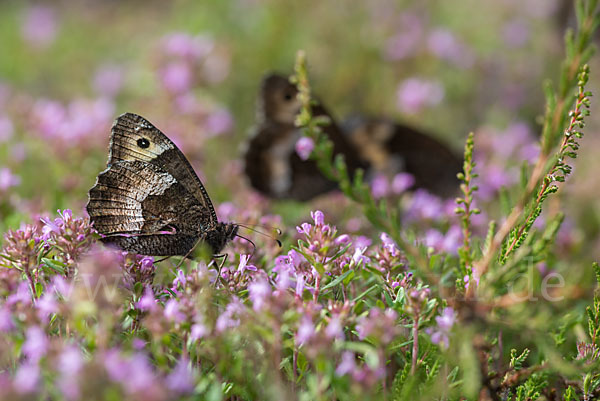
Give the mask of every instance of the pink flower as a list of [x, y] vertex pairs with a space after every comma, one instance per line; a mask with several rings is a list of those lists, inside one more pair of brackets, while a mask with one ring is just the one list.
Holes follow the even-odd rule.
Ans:
[[354, 373], [357, 367], [356, 365], [354, 352], [349, 351], [344, 351], [342, 354], [342, 360], [337, 367], [335, 372], [337, 376], [342, 376], [348, 374]]
[[249, 299], [252, 301], [254, 310], [258, 311], [262, 309], [271, 293], [272, 293], [272, 289], [267, 280], [261, 277], [262, 278], [258, 278], [249, 284], [248, 288], [249, 294]]
[[425, 107], [434, 106], [440, 103], [444, 97], [444, 88], [438, 81], [427, 80], [416, 78], [410, 78], [400, 84], [397, 91], [397, 104], [399, 109], [403, 112], [410, 114], [417, 114]]
[[191, 70], [187, 64], [182, 62], [171, 62], [160, 71], [160, 78], [162, 83], [166, 90], [174, 94], [177, 94], [188, 91], [191, 87], [193, 79]]
[[216, 136], [230, 132], [233, 128], [234, 123], [233, 118], [230, 112], [224, 108], [220, 108], [214, 112], [209, 115], [204, 123], [204, 127], [210, 136]]
[[14, 127], [12, 121], [6, 116], [0, 115], [0, 143], [6, 142], [12, 138], [14, 130]]
[[14, 382], [14, 386], [16, 391], [21, 394], [30, 393], [34, 392], [36, 390], [40, 380], [40, 371], [39, 366], [35, 363], [28, 361], [20, 365], [15, 375]]
[[503, 26], [502, 31], [502, 37], [507, 46], [513, 48], [517, 48], [522, 47], [527, 44], [530, 38], [530, 27], [524, 20], [520, 19], [515, 19], [508, 22]]
[[164, 311], [164, 315], [167, 319], [177, 323], [181, 323], [185, 320], [185, 316], [180, 310], [179, 302], [175, 299], [170, 299], [165, 305]]
[[0, 191], [5, 191], [11, 187], [18, 186], [21, 182], [21, 178], [18, 176], [13, 174], [9, 168], [5, 167], [0, 168]]
[[379, 199], [385, 197], [389, 195], [389, 189], [390, 191], [389, 184], [387, 178], [384, 174], [377, 174], [371, 183], [371, 193], [375, 199]]
[[419, 43], [423, 34], [423, 23], [420, 17], [414, 14], [405, 13], [400, 16], [399, 26], [402, 28], [395, 34], [387, 40], [385, 48], [385, 56], [390, 60], [399, 60], [404, 59], [413, 55], [419, 50]]
[[169, 389], [179, 394], [192, 392], [194, 388], [194, 379], [190, 365], [189, 361], [185, 358], [182, 358], [177, 364], [170, 374], [166, 378], [166, 384]]
[[10, 331], [15, 328], [15, 327], [10, 310], [6, 305], [3, 305], [0, 309], [0, 333], [4, 333]]
[[391, 188], [393, 193], [397, 194], [401, 194], [403, 193], [414, 185], [415, 181], [414, 177], [408, 173], [399, 173], [394, 176], [392, 181]]
[[27, 357], [31, 361], [37, 361], [45, 355], [48, 348], [48, 339], [44, 331], [40, 327], [34, 326], [27, 329], [26, 335], [26, 339], [22, 347], [22, 351]]
[[315, 226], [319, 227], [324, 225], [324, 214], [322, 211], [318, 210], [314, 211], [311, 211], [311, 216], [313, 219], [315, 223]]
[[199, 323], [195, 323], [197, 324], [192, 325], [190, 331], [190, 338], [193, 340], [197, 340], [206, 337], [209, 333], [210, 335], [210, 330], [203, 324]]
[[45, 6], [38, 5], [29, 8], [26, 13], [21, 29], [21, 33], [23, 38], [32, 45], [38, 47], [43, 48], [49, 46], [54, 40], [57, 34], [58, 26], [54, 10], [52, 8]]
[[470, 68], [474, 62], [474, 56], [468, 47], [463, 43], [450, 31], [446, 29], [436, 29], [429, 35], [428, 42], [429, 50], [435, 55], [441, 59], [448, 61], [461, 68]]
[[301, 160], [307, 160], [314, 149], [315, 144], [311, 138], [302, 136], [297, 142], [296, 141], [295, 150]]
[[97, 70], [93, 79], [93, 85], [94, 89], [98, 94], [112, 98], [118, 94], [123, 85], [123, 68], [114, 64], [107, 64], [102, 66]]
[[144, 311], [153, 311], [157, 309], [157, 305], [155, 297], [153, 291], [149, 285], [145, 289], [143, 294], [139, 301], [137, 302], [136, 307]]
[[304, 315], [298, 328], [296, 336], [296, 340], [301, 346], [308, 341], [314, 336], [316, 332], [312, 319], [308, 315]]
[[208, 55], [214, 49], [214, 41], [206, 36], [191, 36], [190, 34], [183, 32], [176, 32], [168, 35], [163, 38], [163, 49], [167, 55], [193, 59], [199, 59]]

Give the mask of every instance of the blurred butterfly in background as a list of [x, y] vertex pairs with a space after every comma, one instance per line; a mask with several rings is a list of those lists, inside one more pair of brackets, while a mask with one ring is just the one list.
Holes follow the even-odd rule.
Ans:
[[[359, 168], [365, 169], [368, 177], [373, 177], [377, 174], [384, 174], [390, 177], [402, 171], [414, 176], [414, 188], [423, 188], [440, 197], [449, 197], [455, 195], [459, 184], [456, 174], [462, 170], [462, 159], [436, 139], [413, 128], [384, 119], [356, 117], [349, 119], [339, 126], [323, 105], [313, 106], [313, 116], [329, 116], [330, 124], [323, 129], [334, 144], [334, 152], [343, 154], [350, 173]], [[272, 73], [263, 79], [257, 105], [257, 124], [244, 150], [245, 172], [254, 188], [265, 195], [274, 198], [294, 199], [304, 201], [337, 188], [336, 184], [323, 176], [313, 160], [302, 161], [295, 151], [295, 144], [301, 136], [300, 130], [294, 126], [294, 120], [301, 107], [297, 97], [297, 88], [284, 76]]]
[[112, 127], [107, 168], [98, 175], [95, 185], [89, 192], [89, 200], [86, 208], [94, 227], [100, 233], [102, 242], [113, 244], [128, 252], [145, 255], [161, 256], [188, 255], [199, 241], [203, 241], [211, 247], [213, 254], [219, 253], [227, 243], [237, 235], [238, 225], [219, 222], [210, 198], [192, 167], [183, 154], [170, 139], [143, 117], [130, 113], [125, 113], [117, 118]]

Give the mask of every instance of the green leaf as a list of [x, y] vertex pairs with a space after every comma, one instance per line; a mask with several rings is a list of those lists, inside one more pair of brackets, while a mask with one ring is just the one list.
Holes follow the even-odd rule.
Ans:
[[354, 274], [354, 270], [349, 270], [343, 274], [339, 276], [329, 283], [323, 287], [322, 286], [322, 291], [325, 291], [338, 285], [348, 277], [352, 274], [353, 275]]

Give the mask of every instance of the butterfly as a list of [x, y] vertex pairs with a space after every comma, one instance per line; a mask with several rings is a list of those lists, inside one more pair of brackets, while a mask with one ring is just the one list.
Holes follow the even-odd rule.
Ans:
[[188, 255], [198, 242], [204, 241], [216, 255], [237, 235], [238, 225], [219, 222], [211, 201], [204, 187], [186, 157], [169, 138], [142, 116], [131, 113], [125, 113], [118, 117], [112, 125], [107, 168], [98, 175], [95, 185], [89, 190], [89, 199], [86, 208], [94, 227], [100, 233], [102, 242], [113, 244], [128, 252], [146, 255], [161, 256]]
[[[459, 184], [456, 174], [462, 170], [462, 159], [454, 154], [448, 147], [431, 136], [410, 127], [381, 118], [353, 117], [339, 125], [324, 106], [320, 103], [312, 108], [313, 116], [327, 116], [331, 124], [324, 127], [324, 133], [334, 142], [334, 152], [343, 154], [350, 174], [358, 168], [366, 169], [367, 177], [373, 177], [377, 174], [385, 174], [390, 177], [400, 172], [410, 173], [415, 179], [414, 188], [423, 188], [439, 196], [448, 197], [454, 195]], [[275, 198], [289, 198], [304, 201], [337, 188], [336, 184], [323, 176], [314, 161], [302, 161], [295, 151], [295, 144], [301, 136], [300, 130], [294, 126], [294, 119], [302, 107], [297, 97], [297, 89], [284, 75], [270, 74], [263, 79], [257, 103], [257, 124], [244, 150], [245, 172], [252, 187], [267, 196]]]

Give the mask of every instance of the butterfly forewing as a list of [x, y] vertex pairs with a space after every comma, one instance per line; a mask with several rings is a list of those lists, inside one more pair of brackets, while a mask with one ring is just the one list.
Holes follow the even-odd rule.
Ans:
[[202, 205], [210, 211], [210, 220], [213, 225], [217, 225], [217, 218], [211, 201], [204, 187], [191, 166], [183, 154], [169, 138], [143, 117], [132, 113], [125, 113], [117, 118], [112, 128], [108, 164], [109, 166], [120, 161], [143, 161], [158, 166], [170, 174]]

